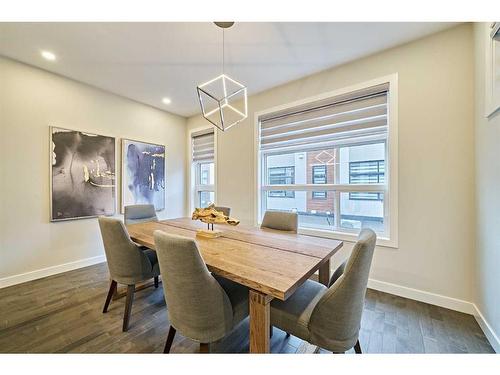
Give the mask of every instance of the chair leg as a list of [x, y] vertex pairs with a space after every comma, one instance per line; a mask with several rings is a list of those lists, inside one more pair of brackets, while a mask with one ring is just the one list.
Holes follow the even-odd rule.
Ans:
[[122, 329], [124, 332], [128, 330], [132, 306], [134, 295], [135, 289], [135, 285], [128, 285], [127, 288], [127, 292], [126, 299], [124, 316], [123, 323], [123, 329]]
[[103, 310], [103, 313], [106, 313], [107, 311], [112, 298], [117, 288], [117, 282], [113, 280], [111, 280], [110, 286], [106, 299]]
[[155, 276], [154, 279], [154, 287], [157, 288], [158, 288], [159, 284], [159, 280], [158, 276]]
[[170, 326], [168, 336], [165, 345], [163, 354], [164, 353], [169, 353], [176, 333], [176, 329], [172, 326]]
[[356, 354], [362, 354], [362, 351], [359, 340], [358, 339], [354, 347], [354, 349]]
[[208, 343], [200, 343], [200, 353], [210, 353], [210, 344]]

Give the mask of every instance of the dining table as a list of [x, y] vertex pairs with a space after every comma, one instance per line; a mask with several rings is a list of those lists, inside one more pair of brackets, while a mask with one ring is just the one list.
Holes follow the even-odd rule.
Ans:
[[206, 224], [187, 218], [173, 219], [140, 223], [127, 225], [127, 229], [132, 240], [151, 249], [155, 250], [154, 232], [158, 230], [168, 233], [195, 239], [201, 255], [211, 273], [221, 276], [247, 287], [249, 291], [249, 348], [251, 353], [268, 353], [270, 349], [270, 302], [274, 299], [285, 301], [311, 276], [318, 272], [318, 281], [328, 286], [330, 275], [330, 258], [343, 247], [343, 242], [338, 240], [245, 225], [232, 226], [221, 224], [214, 227], [222, 232], [221, 237], [211, 238], [198, 235], [198, 230], [206, 228]]

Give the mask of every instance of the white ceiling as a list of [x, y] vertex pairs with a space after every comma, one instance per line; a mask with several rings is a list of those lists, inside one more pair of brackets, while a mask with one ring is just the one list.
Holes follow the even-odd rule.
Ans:
[[[189, 116], [199, 112], [196, 90], [197, 85], [221, 73], [222, 35], [221, 30], [211, 23], [0, 23], [0, 54], [74, 79], [158, 108], [184, 116]], [[436, 32], [455, 25], [451, 23], [237, 23], [225, 32], [226, 48], [226, 73], [246, 85], [250, 95], [281, 84]], [[40, 55], [40, 50], [48, 50], [56, 54], [57, 60], [53, 62], [46, 61]], [[172, 101], [168, 106], [162, 103], [162, 97], [170, 97]]]

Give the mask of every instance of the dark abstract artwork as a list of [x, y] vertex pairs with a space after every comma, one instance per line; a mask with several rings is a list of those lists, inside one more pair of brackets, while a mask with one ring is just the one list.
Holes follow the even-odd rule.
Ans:
[[115, 138], [77, 131], [51, 127], [51, 158], [52, 162], [51, 175], [51, 220], [55, 221], [91, 217], [102, 215], [113, 215], [115, 211]]
[[133, 204], [153, 204], [156, 210], [161, 210], [165, 208], [165, 146], [125, 139], [122, 142], [122, 207]]

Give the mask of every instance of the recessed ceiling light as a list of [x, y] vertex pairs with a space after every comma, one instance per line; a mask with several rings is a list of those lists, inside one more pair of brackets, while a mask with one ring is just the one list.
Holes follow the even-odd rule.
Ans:
[[42, 57], [46, 59], [47, 60], [52, 61], [56, 60], [56, 55], [53, 53], [49, 51], [42, 51], [41, 53]]
[[162, 100], [163, 103], [167, 105], [171, 103], [171, 99], [167, 97], [164, 97]]

